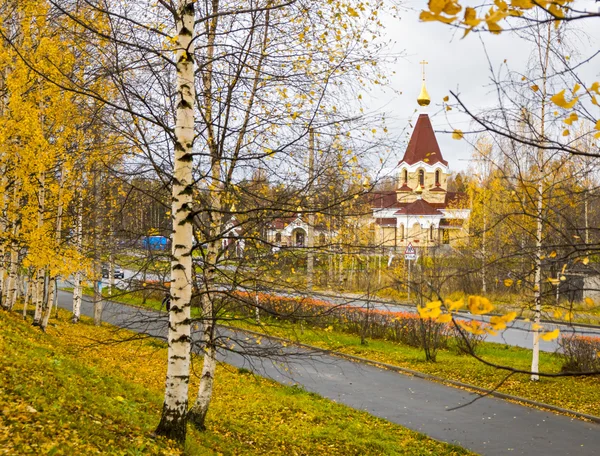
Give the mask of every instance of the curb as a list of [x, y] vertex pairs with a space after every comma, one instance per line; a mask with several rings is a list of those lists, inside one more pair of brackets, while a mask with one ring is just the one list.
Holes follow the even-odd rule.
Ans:
[[540, 402], [508, 394], [445, 378], [374, 360], [318, 347], [275, 336], [268, 335], [251, 330], [238, 328], [225, 325], [219, 325], [219, 326], [232, 330], [245, 332], [262, 337], [285, 342], [301, 347], [357, 362], [391, 370], [404, 374], [440, 383], [447, 384], [463, 389], [471, 390], [491, 396], [506, 400], [523, 403], [532, 406], [545, 409], [565, 415], [570, 415], [596, 423], [600, 424], [600, 417], [579, 412]]

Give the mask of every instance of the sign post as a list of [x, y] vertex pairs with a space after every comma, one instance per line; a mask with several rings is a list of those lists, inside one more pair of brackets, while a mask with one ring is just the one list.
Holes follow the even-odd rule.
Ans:
[[411, 279], [410, 275], [411, 271], [411, 261], [416, 260], [417, 256], [414, 248], [410, 242], [409, 242], [406, 248], [405, 253], [405, 259], [408, 263], [407, 268], [408, 272], [407, 287], [407, 297], [410, 302], [410, 283]]

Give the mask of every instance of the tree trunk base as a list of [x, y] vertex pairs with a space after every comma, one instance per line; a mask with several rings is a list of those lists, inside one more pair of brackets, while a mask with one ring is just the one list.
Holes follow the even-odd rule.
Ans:
[[188, 413], [187, 417], [190, 424], [194, 426], [198, 431], [205, 431], [206, 429], [205, 420], [207, 411], [202, 412], [201, 410], [198, 410], [193, 407]]
[[172, 417], [171, 419], [166, 419], [164, 412], [154, 433], [154, 435], [166, 437], [167, 439], [174, 440], [181, 444], [184, 444], [186, 439], [187, 425], [187, 421], [185, 416]]

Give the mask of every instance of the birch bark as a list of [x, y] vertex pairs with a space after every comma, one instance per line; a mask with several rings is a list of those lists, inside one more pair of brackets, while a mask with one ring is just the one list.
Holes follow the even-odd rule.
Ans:
[[181, 442], [185, 442], [189, 384], [191, 333], [190, 308], [192, 293], [192, 248], [193, 230], [191, 213], [192, 209], [193, 159], [192, 152], [193, 148], [195, 115], [194, 110], [195, 93], [194, 78], [195, 69], [194, 56], [194, 27], [195, 13], [193, 0], [179, 0], [175, 18], [177, 33], [176, 68], [177, 78], [177, 94], [175, 138], [174, 176], [172, 190], [172, 209], [173, 225], [171, 279], [171, 306], [169, 314], [168, 345], [168, 360], [164, 403], [160, 422], [155, 433]]

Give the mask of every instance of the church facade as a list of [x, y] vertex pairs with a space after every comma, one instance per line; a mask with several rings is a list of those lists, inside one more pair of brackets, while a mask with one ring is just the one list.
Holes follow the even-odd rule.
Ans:
[[[418, 118], [407, 148], [398, 166], [399, 171], [395, 191], [379, 192], [371, 197], [373, 238], [376, 246], [404, 248], [410, 243], [414, 246], [427, 248], [445, 245], [456, 246], [467, 234], [467, 222], [470, 214], [467, 197], [462, 193], [448, 191], [449, 167], [441, 152], [429, 117], [426, 112], [421, 112]], [[429, 98], [424, 83], [418, 102], [423, 108], [429, 104]]]

